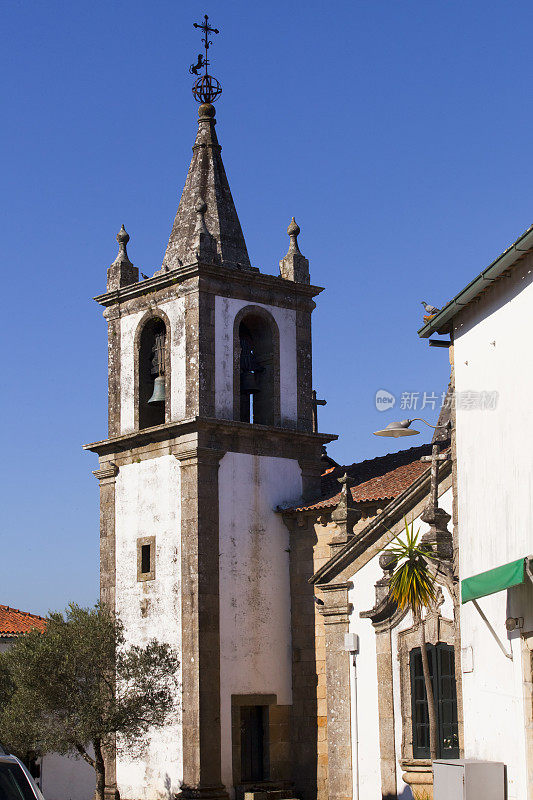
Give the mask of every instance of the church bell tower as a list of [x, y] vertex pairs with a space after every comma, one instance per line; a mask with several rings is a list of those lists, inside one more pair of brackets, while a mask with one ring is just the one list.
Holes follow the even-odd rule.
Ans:
[[[288, 227], [289, 247], [276, 277], [252, 267], [224, 168], [217, 136], [214, 101], [221, 87], [206, 68], [193, 90], [200, 103], [192, 158], [161, 268], [144, 281], [126, 253], [129, 237], [123, 226], [118, 235], [119, 253], [107, 272], [107, 291], [96, 298], [108, 323], [109, 395], [109, 437], [85, 447], [98, 454], [101, 507], [101, 598], [122, 618], [128, 642], [139, 645], [155, 637], [176, 649], [181, 661], [176, 719], [148, 736], [145, 755], [137, 760], [118, 747], [109, 751], [107, 796], [147, 800], [176, 795], [198, 798], [240, 797], [249, 786], [293, 787], [295, 752], [291, 738], [292, 678], [291, 605], [288, 532], [276, 509], [319, 493], [322, 444], [335, 438], [314, 432], [311, 360], [311, 314], [320, 288], [310, 285], [308, 260], [300, 253], [295, 219]], [[202, 26], [208, 50], [210, 29], [206, 18]]]

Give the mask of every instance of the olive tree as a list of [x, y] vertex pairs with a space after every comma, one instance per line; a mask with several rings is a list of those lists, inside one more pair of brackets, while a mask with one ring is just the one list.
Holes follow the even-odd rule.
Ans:
[[15, 753], [23, 755], [30, 751], [42, 755], [48, 752], [78, 755], [96, 770], [96, 800], [104, 800], [105, 768], [104, 753], [106, 744], [115, 733], [124, 747], [135, 747], [150, 727], [164, 725], [177, 713], [175, 703], [179, 663], [176, 655], [168, 645], [154, 640], [142, 647], [126, 644], [123, 626], [118, 617], [102, 604], [87, 609], [71, 603], [64, 613], [51, 613], [44, 633], [33, 631], [19, 638], [10, 650], [0, 654], [0, 739]]

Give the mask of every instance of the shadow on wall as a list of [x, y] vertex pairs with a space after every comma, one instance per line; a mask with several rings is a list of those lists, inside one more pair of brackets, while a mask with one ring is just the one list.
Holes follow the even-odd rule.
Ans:
[[409, 787], [405, 786], [402, 792], [395, 795], [383, 795], [383, 800], [412, 800], [413, 796], [411, 789]]
[[53, 753], [43, 757], [41, 768], [41, 788], [46, 800], [92, 800], [96, 788], [95, 772], [93, 768], [80, 758], [65, 756]]

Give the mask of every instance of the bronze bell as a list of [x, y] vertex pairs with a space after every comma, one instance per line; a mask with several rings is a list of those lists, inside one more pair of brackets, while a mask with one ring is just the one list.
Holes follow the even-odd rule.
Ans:
[[165, 376], [158, 376], [154, 382], [154, 387], [152, 395], [147, 402], [153, 404], [159, 404], [165, 402]]
[[255, 394], [259, 392], [258, 382], [256, 373], [251, 371], [242, 371], [240, 377], [240, 390], [241, 394]]

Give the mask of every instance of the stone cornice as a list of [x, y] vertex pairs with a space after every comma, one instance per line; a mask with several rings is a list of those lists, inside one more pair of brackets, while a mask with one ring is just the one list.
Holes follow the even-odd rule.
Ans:
[[317, 588], [318, 588], [323, 592], [333, 592], [341, 590], [348, 590], [353, 587], [353, 583], [350, 581], [335, 583], [319, 584]]
[[[250, 437], [259, 444], [262, 438], [284, 442], [291, 441], [295, 443], [307, 444], [317, 446], [337, 439], [337, 435], [307, 432], [289, 428], [275, 427], [207, 417], [195, 417], [177, 422], [173, 422], [129, 433], [84, 445], [83, 449], [102, 455], [106, 455], [123, 452], [141, 447], [157, 442], [167, 442], [172, 443], [182, 435], [198, 432], [210, 436], [232, 437], [240, 435]], [[213, 449], [218, 449], [216, 444]]]
[[199, 447], [189, 447], [185, 449], [181, 449], [174, 453], [174, 455], [180, 462], [182, 466], [188, 466], [196, 464], [200, 462], [218, 464], [220, 460], [225, 454], [225, 450], [209, 448], [207, 447], [197, 446]]
[[199, 278], [201, 282], [201, 288], [209, 292], [211, 282], [223, 282], [228, 289], [235, 285], [279, 293], [282, 297], [287, 295], [300, 296], [311, 299], [323, 291], [322, 287], [290, 281], [283, 278], [249, 270], [238, 270], [220, 266], [208, 265], [200, 263], [195, 263], [190, 265], [180, 267], [124, 287], [95, 296], [94, 300], [106, 308], [145, 295], [150, 295], [175, 284], [180, 284], [192, 278]]

